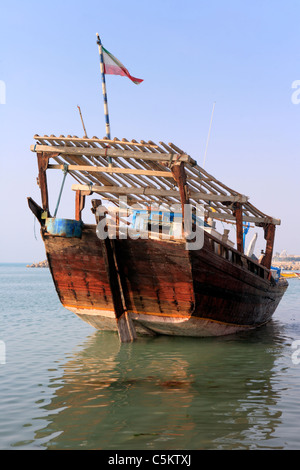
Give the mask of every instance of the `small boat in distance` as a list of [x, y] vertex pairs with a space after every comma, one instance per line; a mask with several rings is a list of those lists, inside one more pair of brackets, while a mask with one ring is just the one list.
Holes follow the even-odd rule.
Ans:
[[300, 273], [296, 272], [287, 273], [285, 272], [281, 272], [281, 276], [285, 278], [296, 278], [300, 279]]
[[[97, 329], [118, 331], [121, 342], [132, 341], [140, 334], [157, 334], [200, 337], [224, 335], [256, 328], [269, 322], [288, 286], [286, 278], [272, 275], [271, 264], [276, 227], [281, 221], [263, 213], [249, 202], [249, 198], [230, 188], [203, 169], [186, 153], [175, 145], [162, 142], [92, 138], [71, 136], [35, 135], [31, 149], [37, 156], [42, 206], [28, 198], [29, 207], [38, 219], [55, 288], [63, 306]], [[60, 170], [74, 178], [73, 190], [75, 197], [73, 220], [58, 218], [50, 211], [46, 171]], [[244, 231], [246, 222], [263, 229], [266, 246], [264, 256], [259, 261], [245, 254]], [[85, 224], [81, 217], [87, 198], [92, 195], [99, 197], [91, 200], [91, 208], [95, 216], [95, 224]], [[228, 239], [228, 229], [222, 233], [214, 227], [215, 220], [233, 224], [237, 236], [234, 242]]]

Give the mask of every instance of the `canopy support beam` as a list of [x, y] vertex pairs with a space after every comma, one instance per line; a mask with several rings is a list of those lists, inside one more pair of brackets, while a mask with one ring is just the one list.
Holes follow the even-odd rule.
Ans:
[[177, 183], [179, 189], [181, 205], [182, 207], [182, 220], [184, 224], [184, 221], [185, 205], [190, 203], [189, 202], [188, 190], [187, 186], [186, 181], [186, 175], [183, 162], [181, 162], [181, 163], [173, 165], [171, 168], [172, 173], [174, 178]]
[[264, 237], [266, 241], [266, 249], [265, 254], [262, 260], [261, 264], [267, 268], [268, 269], [272, 268], [271, 267], [273, 251], [275, 235], [275, 230], [276, 228], [274, 224], [265, 224], [264, 229]]
[[236, 219], [236, 232], [237, 250], [242, 253], [244, 252], [243, 235], [243, 221], [242, 204], [238, 203], [234, 203], [234, 215]]
[[45, 212], [49, 212], [49, 202], [48, 191], [47, 182], [46, 171], [47, 169], [50, 156], [48, 153], [42, 152], [38, 152], [37, 154], [38, 168], [39, 174], [38, 181], [41, 193], [42, 205], [42, 207]]

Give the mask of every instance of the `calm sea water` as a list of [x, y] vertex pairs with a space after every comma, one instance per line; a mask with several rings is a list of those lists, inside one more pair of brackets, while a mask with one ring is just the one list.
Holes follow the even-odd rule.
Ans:
[[256, 331], [223, 338], [202, 339], [158, 337], [153, 339], [141, 338], [133, 344], [120, 345], [117, 334], [98, 332], [62, 307], [59, 302], [48, 269], [31, 269], [21, 265], [0, 265], [0, 449], [79, 449], [134, 450], [267, 449], [300, 449], [300, 363], [294, 341], [300, 340], [300, 281], [290, 280], [290, 286], [271, 323]]

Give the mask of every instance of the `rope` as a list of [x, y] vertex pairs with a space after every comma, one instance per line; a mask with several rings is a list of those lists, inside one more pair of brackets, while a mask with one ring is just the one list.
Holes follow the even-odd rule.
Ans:
[[37, 241], [36, 230], [36, 218], [34, 215], [34, 236], [36, 241]]
[[55, 218], [59, 207], [59, 206], [62, 194], [63, 189], [65, 182], [66, 177], [68, 172], [68, 165], [66, 164], [64, 164], [63, 174], [64, 172], [64, 174], [62, 183], [56, 207], [54, 214], [54, 216]]

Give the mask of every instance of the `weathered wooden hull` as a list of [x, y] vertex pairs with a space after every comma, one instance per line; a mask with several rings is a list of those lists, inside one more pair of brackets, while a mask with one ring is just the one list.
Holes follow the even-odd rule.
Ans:
[[[232, 249], [221, 243], [206, 233], [203, 249], [188, 252], [183, 241], [178, 241], [151, 239], [127, 239], [115, 241], [116, 253], [127, 310], [135, 325], [138, 332], [146, 334], [161, 334], [183, 336], [219, 336], [258, 327], [266, 323], [270, 320], [288, 285], [287, 281], [283, 279], [276, 283], [269, 278], [269, 271]], [[97, 238], [95, 225], [83, 225], [81, 238], [49, 235], [42, 227], [42, 234], [54, 283], [61, 302], [65, 307], [96, 328], [103, 330], [117, 330], [112, 290], [108, 275], [102, 242]]]

